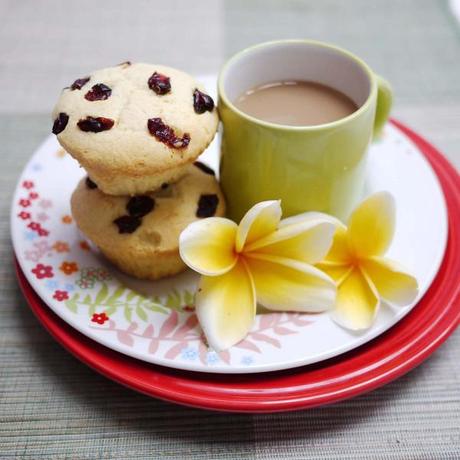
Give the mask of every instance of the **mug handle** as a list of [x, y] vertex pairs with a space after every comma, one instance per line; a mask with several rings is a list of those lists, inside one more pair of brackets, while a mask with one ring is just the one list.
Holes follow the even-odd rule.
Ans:
[[378, 75], [376, 75], [378, 90], [376, 107], [376, 111], [374, 123], [373, 136], [374, 139], [378, 138], [381, 133], [383, 128], [389, 117], [389, 116], [393, 101], [393, 92], [391, 86], [388, 81], [387, 81]]

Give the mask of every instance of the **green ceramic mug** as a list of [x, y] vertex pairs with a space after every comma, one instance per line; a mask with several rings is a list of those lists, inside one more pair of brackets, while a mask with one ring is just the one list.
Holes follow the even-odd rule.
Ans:
[[[326, 212], [345, 220], [361, 197], [365, 180], [366, 154], [371, 139], [379, 133], [388, 118], [392, 102], [392, 92], [388, 83], [373, 72], [365, 62], [347, 51], [331, 45], [309, 40], [285, 40], [264, 43], [247, 49], [233, 56], [224, 66], [220, 73], [218, 83], [219, 111], [223, 126], [220, 175], [222, 187], [227, 199], [229, 217], [238, 221], [251, 206], [260, 201], [271, 199], [281, 199], [284, 217], [312, 210]], [[330, 123], [312, 126], [291, 126], [274, 124], [254, 118], [236, 108], [233, 102], [245, 91], [259, 85], [284, 80], [301, 80], [318, 82], [338, 90], [345, 94], [355, 102], [359, 108], [349, 116]]]

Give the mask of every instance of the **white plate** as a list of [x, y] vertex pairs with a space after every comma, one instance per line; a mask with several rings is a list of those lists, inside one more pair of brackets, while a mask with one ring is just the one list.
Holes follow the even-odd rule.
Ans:
[[[145, 361], [170, 367], [196, 371], [223, 373], [249, 373], [279, 370], [317, 362], [343, 353], [367, 342], [395, 324], [413, 308], [416, 302], [406, 307], [394, 309], [383, 305], [372, 328], [364, 333], [353, 333], [338, 326], [325, 314], [258, 314], [253, 328], [247, 339], [225, 352], [218, 354], [205, 348], [193, 309], [193, 293], [198, 278], [192, 271], [157, 282], [138, 281], [122, 274], [107, 262], [95, 250], [89, 250], [70, 217], [69, 200], [73, 189], [84, 172], [70, 156], [63, 153], [54, 136], [50, 136], [33, 155], [20, 177], [13, 199], [11, 217], [11, 230], [14, 247], [19, 263], [30, 284], [55, 313], [83, 334], [112, 349]], [[420, 286], [420, 297], [426, 292], [438, 270], [444, 254], [447, 237], [447, 213], [443, 195], [435, 174], [415, 145], [394, 126], [388, 125], [381, 140], [370, 147], [367, 194], [386, 189], [395, 196], [397, 204], [397, 230], [388, 256], [402, 263], [416, 275]], [[218, 165], [218, 140], [215, 140], [200, 159], [216, 169]], [[214, 96], [215, 76], [201, 79]], [[96, 315], [104, 313], [108, 320]]]

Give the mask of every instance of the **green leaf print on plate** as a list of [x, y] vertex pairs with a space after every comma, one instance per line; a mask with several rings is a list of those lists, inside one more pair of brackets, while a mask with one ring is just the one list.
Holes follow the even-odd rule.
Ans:
[[66, 307], [74, 313], [78, 313], [79, 307], [87, 307], [88, 313], [90, 317], [97, 311], [104, 311], [108, 317], [122, 310], [126, 320], [130, 322], [133, 320], [133, 312], [141, 321], [148, 322], [148, 312], [155, 312], [167, 314], [172, 310], [182, 311], [183, 307], [189, 307], [193, 305], [194, 298], [193, 293], [187, 290], [180, 292], [175, 289], [162, 300], [159, 296], [147, 297], [128, 288], [122, 285], [117, 286], [112, 292], [106, 283], [103, 283], [98, 291], [93, 298], [90, 293], [86, 294], [84, 298], [81, 298], [80, 293], [76, 293], [69, 299], [65, 303]]

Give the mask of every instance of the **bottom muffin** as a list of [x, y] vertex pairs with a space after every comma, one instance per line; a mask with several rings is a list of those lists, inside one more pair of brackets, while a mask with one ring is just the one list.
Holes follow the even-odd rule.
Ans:
[[223, 216], [225, 212], [225, 202], [218, 183], [211, 169], [198, 162], [188, 167], [186, 174], [175, 184], [164, 184], [160, 190], [146, 194], [131, 197], [107, 195], [101, 192], [90, 178], [82, 179], [73, 193], [71, 200], [72, 215], [81, 231], [98, 247], [104, 255], [122, 271], [138, 278], [154, 280], [179, 273], [186, 268], [179, 255], [179, 235], [187, 225], [202, 218], [214, 216]]

